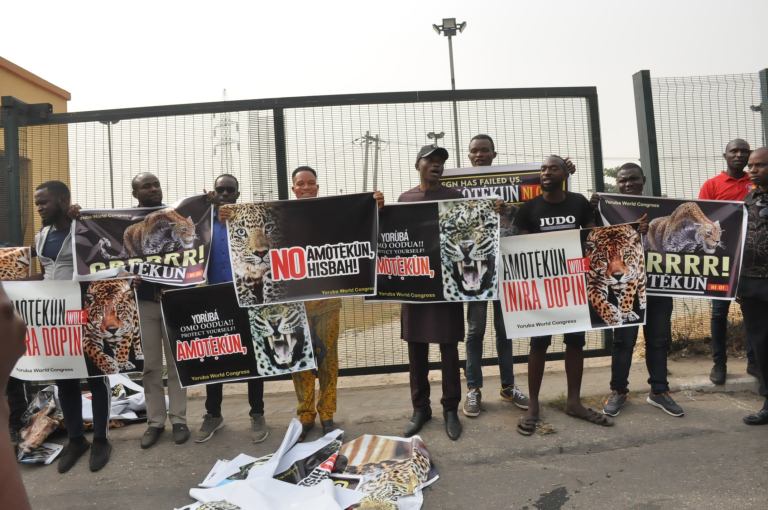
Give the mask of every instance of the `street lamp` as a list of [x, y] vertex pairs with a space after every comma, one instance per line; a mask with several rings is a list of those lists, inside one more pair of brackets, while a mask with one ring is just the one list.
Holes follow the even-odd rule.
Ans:
[[[455, 84], [454, 64], [453, 57], [452, 38], [463, 31], [467, 26], [466, 22], [457, 23], [455, 18], [444, 18], [441, 25], [431, 25], [438, 35], [442, 34], [448, 38], [451, 86], [452, 91], [456, 91]], [[456, 150], [457, 164], [460, 167], [460, 157], [459, 130], [457, 108], [455, 97], [452, 102], [454, 122]]]
[[438, 147], [438, 141], [443, 138], [445, 133], [442, 131], [438, 133], [432, 132], [427, 133], [427, 135], [428, 139], [433, 140], [434, 140], [433, 144]]
[[112, 125], [118, 123], [119, 120], [103, 120], [98, 122], [106, 125], [107, 129], [108, 148], [109, 164], [110, 186], [111, 208], [114, 209], [115, 207], [114, 194], [114, 181], [113, 160], [112, 137]]

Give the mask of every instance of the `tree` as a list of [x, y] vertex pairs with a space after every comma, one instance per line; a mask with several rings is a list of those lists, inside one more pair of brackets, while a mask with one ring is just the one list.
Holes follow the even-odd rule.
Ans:
[[615, 180], [620, 166], [613, 167], [604, 168], [603, 172], [604, 178], [605, 192], [610, 193], [618, 193], [618, 188]]

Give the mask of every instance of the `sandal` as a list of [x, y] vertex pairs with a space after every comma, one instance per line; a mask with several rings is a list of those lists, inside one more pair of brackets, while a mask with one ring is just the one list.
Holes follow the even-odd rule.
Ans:
[[566, 414], [572, 417], [584, 420], [591, 423], [602, 426], [608, 427], [614, 425], [613, 420], [606, 415], [598, 412], [590, 408], [586, 408], [586, 413], [587, 414], [583, 415], [568, 411], [566, 411]]
[[537, 425], [540, 421], [540, 418], [527, 416], [521, 416], [518, 422], [517, 427], [517, 431], [522, 435], [527, 436], [531, 436], [536, 430]]

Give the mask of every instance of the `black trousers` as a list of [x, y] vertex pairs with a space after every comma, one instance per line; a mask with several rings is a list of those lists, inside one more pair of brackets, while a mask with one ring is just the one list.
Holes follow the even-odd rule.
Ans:
[[[414, 410], [422, 410], [430, 408], [430, 386], [428, 378], [429, 371], [428, 364], [429, 343], [408, 342], [410, 386], [412, 403]], [[442, 382], [442, 396], [441, 401], [444, 411], [457, 411], [461, 396], [460, 365], [457, 343], [440, 343]]]
[[[671, 316], [673, 309], [673, 302], [671, 297], [657, 296], [647, 296], [646, 323], [643, 327], [646, 345], [646, 364], [649, 376], [648, 382], [653, 393], [662, 393], [670, 391], [667, 376], [667, 359], [669, 347], [671, 343]], [[623, 393], [627, 391], [629, 383], [628, 378], [631, 366], [633, 352], [639, 330], [637, 326], [613, 329], [613, 343], [610, 388]]]
[[[264, 414], [264, 402], [263, 398], [264, 392], [264, 384], [263, 379], [250, 379], [246, 381], [248, 386], [248, 398], [250, 406], [250, 414], [251, 416]], [[221, 417], [221, 406], [223, 398], [223, 383], [206, 384], [206, 394], [205, 407], [208, 414], [217, 417]]]
[[752, 298], [741, 298], [741, 307], [744, 319], [744, 325], [748, 341], [753, 349], [755, 363], [758, 369], [760, 388], [760, 394], [766, 398], [765, 406], [768, 408], [768, 301]]
[[[65, 425], [69, 439], [84, 437], [84, 430], [80, 384], [80, 379], [65, 379], [56, 381], [60, 403], [62, 408]], [[94, 438], [107, 438], [108, 426], [111, 407], [111, 393], [108, 377], [92, 377], [87, 379], [87, 383], [92, 395], [92, 402], [94, 433]]]
[[6, 390], [6, 394], [8, 399], [9, 413], [9, 428], [12, 430], [18, 430], [23, 426], [21, 419], [28, 405], [25, 383], [24, 381], [13, 377], [9, 377]]

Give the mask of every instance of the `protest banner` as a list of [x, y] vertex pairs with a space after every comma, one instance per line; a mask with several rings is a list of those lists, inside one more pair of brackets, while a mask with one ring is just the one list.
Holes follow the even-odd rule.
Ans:
[[285, 201], [225, 205], [221, 209], [228, 215], [227, 228], [233, 277], [239, 305], [243, 307], [337, 297], [371, 295], [375, 293], [375, 259], [377, 220], [377, 206], [372, 192], [330, 197]]
[[377, 293], [374, 299], [417, 303], [455, 301], [478, 301], [496, 299], [498, 290], [499, 216], [494, 210], [494, 200], [451, 200], [393, 204], [380, 209], [377, 268]]
[[[523, 163], [507, 165], [458, 168], [444, 170], [441, 181], [444, 186], [459, 189], [466, 198], [498, 198], [507, 203], [506, 213], [501, 215], [500, 222], [500, 233], [501, 237], [518, 234], [513, 224], [515, 214], [519, 205], [533, 199], [542, 194], [540, 183], [540, 163]], [[567, 191], [567, 179], [563, 184], [563, 189]]]
[[634, 224], [559, 231], [501, 238], [501, 280], [500, 297], [507, 334], [510, 338], [548, 335], [644, 324], [646, 303], [644, 261], [640, 236]]
[[0, 281], [7, 281], [22, 280], [31, 276], [31, 247], [5, 247], [0, 249]]
[[161, 304], [163, 320], [182, 387], [286, 374], [316, 368], [310, 333], [303, 302], [286, 303], [248, 308], [239, 308], [232, 282], [174, 290], [162, 293]]
[[12, 303], [27, 325], [25, 353], [15, 366], [12, 375], [20, 379], [37, 381], [42, 380], [80, 378], [143, 371], [143, 354], [137, 300], [129, 279], [112, 279], [87, 282], [45, 280], [41, 281], [5, 282], [4, 287]]
[[122, 209], [118, 210], [83, 210], [72, 224], [72, 237], [76, 280], [92, 280], [117, 276], [123, 271], [133, 273], [148, 281], [177, 286], [189, 286], [205, 282], [211, 237], [212, 208], [205, 195], [200, 195], [183, 200], [170, 207]]
[[653, 197], [610, 194], [600, 194], [599, 209], [604, 223], [610, 225], [635, 221], [644, 213], [648, 213], [649, 229], [643, 240], [646, 257], [647, 291], [649, 295], [719, 299], [733, 300], [736, 296], [746, 231], [746, 210], [741, 202], [729, 201], [687, 200]]

